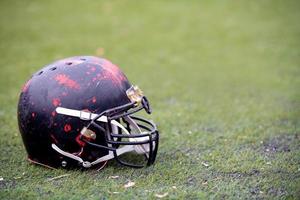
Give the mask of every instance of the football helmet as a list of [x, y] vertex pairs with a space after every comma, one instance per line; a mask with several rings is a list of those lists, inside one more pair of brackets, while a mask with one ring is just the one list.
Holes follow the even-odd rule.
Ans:
[[153, 122], [133, 115], [143, 109], [150, 115], [151, 110], [148, 100], [137, 86], [131, 85], [124, 73], [115, 65], [106, 59], [89, 56], [77, 56], [56, 61], [44, 67], [32, 76], [24, 85], [21, 92], [18, 105], [18, 125], [30, 162], [53, 168], [63, 167], [68, 169], [77, 167], [88, 168], [95, 166], [100, 169], [105, 166], [108, 160], [114, 159], [121, 164], [133, 167], [141, 167], [153, 164], [157, 153], [159, 138], [158, 130]]

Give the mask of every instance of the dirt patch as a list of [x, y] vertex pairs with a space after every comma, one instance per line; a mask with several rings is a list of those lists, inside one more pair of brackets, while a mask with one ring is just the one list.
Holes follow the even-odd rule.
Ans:
[[220, 176], [225, 177], [229, 177], [235, 179], [239, 179], [245, 177], [258, 176], [260, 175], [260, 171], [256, 169], [253, 169], [249, 172], [219, 172], [217, 173], [219, 177]]
[[267, 192], [269, 194], [273, 196], [280, 197], [281, 197], [285, 195], [286, 195], [287, 192], [282, 188], [278, 188], [272, 187], [268, 189]]
[[278, 197], [282, 197], [287, 194], [286, 190], [282, 189], [284, 188], [279, 188], [271, 187], [266, 190], [266, 192], [262, 191], [260, 187], [258, 186], [254, 187], [253, 187], [249, 189], [249, 193], [256, 199], [263, 199], [263, 198], [259, 196], [264, 195], [262, 194], [266, 193], [271, 196]]
[[300, 140], [300, 134], [295, 134], [293, 135], [282, 135], [270, 138], [263, 141], [262, 144], [261, 148], [264, 153], [267, 154], [272, 154], [282, 152], [288, 152], [297, 150], [300, 148], [298, 144], [299, 144]]
[[188, 178], [185, 183], [187, 186], [196, 186], [198, 182], [196, 178], [197, 177], [192, 176]]
[[12, 189], [16, 188], [17, 182], [14, 180], [2, 180], [4, 181], [0, 181], [0, 189]]

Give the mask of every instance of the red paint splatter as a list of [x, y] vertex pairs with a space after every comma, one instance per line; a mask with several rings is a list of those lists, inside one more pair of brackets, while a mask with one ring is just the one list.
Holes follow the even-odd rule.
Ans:
[[54, 111], [50, 114], [54, 117], [56, 114], [56, 112]]
[[53, 134], [50, 134], [51, 137], [55, 144], [56, 143], [57, 145], [58, 142], [56, 138], [55, 138]]
[[75, 81], [69, 78], [70, 77], [64, 74], [58, 74], [55, 78], [56, 82], [57, 80], [59, 84], [63, 85], [72, 89], [80, 89], [80, 85]]
[[60, 105], [61, 105], [60, 99], [58, 98], [53, 98], [52, 100], [52, 104], [56, 107]]
[[26, 92], [28, 90], [31, 80], [28, 80], [22, 87], [22, 92]]
[[96, 99], [95, 95], [92, 99], [92, 102], [95, 103], [96, 103]]
[[72, 128], [70, 124], [65, 124], [64, 129], [65, 132], [68, 132], [72, 130]]
[[33, 112], [32, 114], [31, 112], [31, 116], [34, 118], [36, 115], [37, 114]]
[[79, 146], [84, 147], [86, 143], [84, 142], [80, 139], [81, 136], [80, 132], [79, 134], [76, 138], [76, 142], [77, 142]]

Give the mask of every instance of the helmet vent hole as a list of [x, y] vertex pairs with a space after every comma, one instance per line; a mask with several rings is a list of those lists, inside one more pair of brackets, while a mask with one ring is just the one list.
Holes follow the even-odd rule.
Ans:
[[72, 65], [72, 62], [67, 62], [66, 65]]
[[51, 71], [53, 71], [57, 69], [57, 67], [54, 67], [50, 68]]
[[85, 61], [87, 60], [84, 58], [80, 58], [80, 60]]
[[44, 71], [40, 71], [37, 75], [41, 75], [43, 72]]

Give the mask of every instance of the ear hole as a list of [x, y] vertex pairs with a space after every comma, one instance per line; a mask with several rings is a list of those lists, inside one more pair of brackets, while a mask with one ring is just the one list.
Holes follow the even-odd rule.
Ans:
[[67, 62], [66, 65], [72, 65], [72, 62]]
[[53, 71], [57, 69], [57, 67], [54, 67], [50, 68], [51, 71]]
[[44, 71], [40, 71], [37, 75], [41, 75], [43, 72]]

